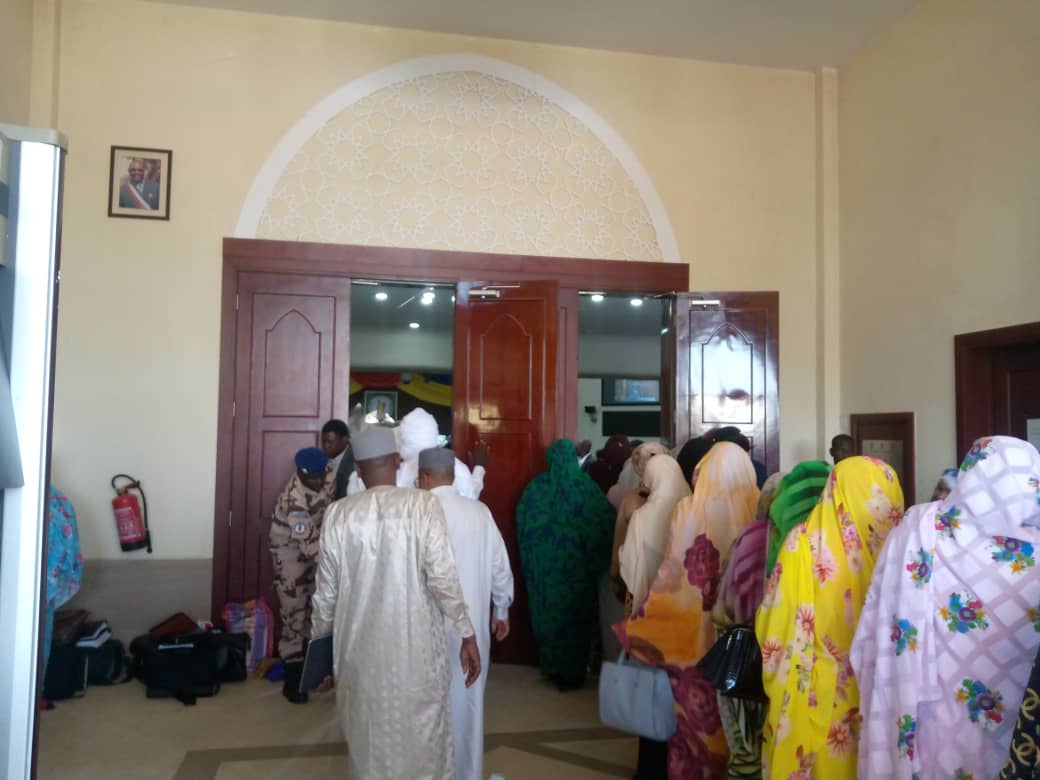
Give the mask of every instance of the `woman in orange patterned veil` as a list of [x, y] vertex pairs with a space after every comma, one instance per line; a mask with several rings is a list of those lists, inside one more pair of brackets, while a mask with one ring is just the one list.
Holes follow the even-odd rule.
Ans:
[[711, 780], [727, 776], [727, 743], [719, 714], [716, 692], [711, 684], [695, 667], [717, 639], [711, 615], [718, 593], [722, 571], [733, 542], [754, 519], [759, 496], [754, 468], [746, 451], [733, 443], [721, 442], [713, 446], [695, 470], [693, 495], [679, 502], [673, 515], [666, 554], [647, 597], [629, 620], [617, 625], [618, 637], [631, 656], [642, 663], [666, 669], [670, 677], [679, 727], [669, 743], [669, 780]]

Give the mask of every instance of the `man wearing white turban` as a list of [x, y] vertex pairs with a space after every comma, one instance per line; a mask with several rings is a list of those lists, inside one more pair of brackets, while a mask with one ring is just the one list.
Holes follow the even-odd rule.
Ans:
[[[424, 409], [418, 408], [404, 415], [397, 430], [399, 434], [401, 465], [397, 474], [397, 487], [415, 487], [419, 476], [418, 457], [423, 450], [439, 447], [439, 430], [435, 418]], [[483, 489], [488, 450], [485, 444], [478, 442], [473, 451], [474, 467], [472, 471], [459, 459], [455, 458], [455, 477], [454, 488], [465, 498], [478, 499]], [[364, 491], [365, 485], [356, 473], [350, 477], [347, 492], [348, 496]]]

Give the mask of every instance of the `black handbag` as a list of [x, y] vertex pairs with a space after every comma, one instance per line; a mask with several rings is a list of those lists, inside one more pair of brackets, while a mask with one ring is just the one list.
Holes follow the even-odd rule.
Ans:
[[696, 666], [721, 694], [734, 698], [760, 702], [768, 701], [763, 685], [761, 652], [753, 629], [747, 626], [735, 625], [727, 629]]

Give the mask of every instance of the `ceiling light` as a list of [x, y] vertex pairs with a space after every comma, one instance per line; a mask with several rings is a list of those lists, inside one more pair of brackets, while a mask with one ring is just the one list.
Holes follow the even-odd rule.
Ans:
[[454, 303], [456, 300], [455, 294], [451, 296], [451, 301]]
[[417, 322], [410, 322], [409, 324], [409, 328], [412, 329], [419, 329], [421, 325]]
[[603, 294], [597, 294], [591, 295], [590, 300], [594, 303], [599, 303], [603, 302], [604, 298]]
[[427, 291], [422, 294], [420, 301], [424, 305], [431, 305], [434, 301], [436, 297], [434, 291]]
[[376, 292], [374, 296], [376, 300], [381, 302], [387, 300], [389, 296], [385, 291]]
[[636, 297], [631, 299], [630, 300], [630, 305], [634, 307], [639, 307], [643, 305], [643, 299]]
[[669, 329], [666, 327], [661, 329], [661, 333], [662, 335], [667, 334]]

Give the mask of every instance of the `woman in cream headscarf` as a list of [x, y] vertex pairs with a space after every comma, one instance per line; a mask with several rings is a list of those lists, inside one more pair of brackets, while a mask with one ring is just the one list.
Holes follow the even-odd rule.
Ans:
[[637, 608], [643, 603], [664, 557], [672, 515], [679, 501], [691, 495], [691, 491], [685, 482], [679, 464], [670, 455], [655, 455], [646, 466], [643, 481], [648, 493], [645, 503], [634, 512], [627, 526], [624, 541], [618, 552], [620, 576], [632, 598], [633, 607]]
[[[623, 471], [623, 478], [608, 494], [608, 499], [618, 509], [616, 519], [610, 571], [611, 577], [618, 585], [620, 576], [619, 549], [624, 542], [632, 515], [648, 500], [649, 492], [645, 483], [645, 469], [651, 458], [660, 455], [670, 455], [668, 449], [659, 443], [644, 443], [635, 449]], [[631, 477], [625, 477], [625, 470], [631, 473]], [[622, 489], [622, 480], [625, 485]]]
[[856, 778], [859, 725], [859, 691], [850, 661], [851, 644], [876, 561], [886, 537], [903, 516], [903, 495], [894, 470], [882, 461], [866, 457], [849, 457], [834, 467], [819, 502], [804, 521], [788, 533], [770, 576], [756, 622], [756, 633], [762, 650], [764, 687], [769, 699], [762, 761], [767, 777], [839, 780]]
[[665, 556], [648, 595], [630, 619], [618, 626], [618, 635], [628, 652], [640, 662], [665, 669], [669, 674], [675, 699], [678, 727], [668, 746], [668, 775], [671, 780], [694, 780], [725, 777], [727, 766], [727, 742], [720, 719], [715, 688], [695, 666], [718, 638], [710, 615], [717, 598], [725, 559], [737, 538], [754, 519], [759, 495], [753, 466], [747, 453], [736, 444], [721, 442], [714, 445], [695, 470], [693, 494], [678, 502], [671, 524]]

